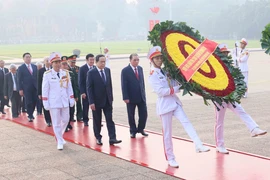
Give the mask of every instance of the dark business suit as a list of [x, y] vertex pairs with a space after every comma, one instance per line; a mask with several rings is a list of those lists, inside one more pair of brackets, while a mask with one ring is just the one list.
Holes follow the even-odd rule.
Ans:
[[[7, 72], [8, 74], [9, 72], [8, 68], [4, 68], [6, 67], [2, 68], [4, 69], [4, 73], [6, 76]], [[9, 103], [9, 99], [4, 99], [4, 105], [8, 105]]]
[[[5, 75], [4, 92], [4, 96], [7, 96], [11, 101], [12, 116], [17, 118], [20, 112], [21, 100], [21, 96], [19, 94], [18, 87], [17, 74], [16, 72], [14, 76], [11, 72], [10, 72]], [[14, 80], [16, 85], [15, 87], [14, 85]]]
[[17, 74], [19, 90], [23, 90], [24, 95], [25, 99], [26, 107], [29, 119], [34, 119], [33, 114], [36, 105], [37, 99], [37, 66], [33, 64], [31, 64], [32, 70], [32, 74], [30, 73], [26, 64], [22, 64], [18, 69]]
[[4, 97], [4, 79], [5, 75], [3, 71], [4, 70], [0, 70], [0, 112], [3, 112], [5, 104]]
[[89, 104], [95, 104], [96, 111], [92, 111], [93, 115], [93, 120], [94, 132], [96, 139], [100, 140], [102, 137], [100, 133], [101, 131], [101, 127], [102, 109], [106, 119], [106, 122], [110, 140], [115, 139], [116, 139], [115, 129], [115, 125], [112, 118], [112, 105], [113, 97], [112, 86], [110, 69], [106, 68], [104, 70], [106, 79], [104, 83], [104, 81], [101, 76], [100, 73], [97, 68], [95, 68], [87, 72], [87, 74], [86, 87]]
[[[135, 76], [134, 68], [129, 65], [123, 69], [121, 75], [121, 80], [122, 92], [123, 100], [129, 100], [129, 103], [127, 103], [127, 107], [128, 117], [130, 129], [130, 133], [134, 133], [141, 132], [144, 130], [146, 124], [147, 116], [147, 109], [146, 105], [145, 88], [143, 71], [142, 67], [138, 66], [137, 65], [137, 70], [139, 78], [137, 79], [136, 74]], [[138, 108], [139, 119], [138, 122], [138, 127], [136, 127], [135, 117], [135, 111], [136, 105]]]
[[[43, 76], [46, 71], [46, 68], [44, 67], [39, 70], [38, 71], [38, 95], [41, 96], [42, 96], [42, 86]], [[47, 124], [50, 123], [51, 123], [51, 119], [50, 112], [44, 109], [44, 106], [42, 106], [44, 114], [45, 120]]]
[[[82, 99], [83, 109], [83, 119], [84, 123], [88, 123], [89, 119], [88, 115], [89, 111], [89, 106], [87, 91], [86, 86], [87, 72], [91, 69], [89, 69], [87, 64], [86, 64], [82, 66], [81, 66], [79, 70], [78, 81], [80, 92], [81, 95], [85, 93], [87, 96], [85, 99]], [[96, 66], [92, 66], [93, 69]]]

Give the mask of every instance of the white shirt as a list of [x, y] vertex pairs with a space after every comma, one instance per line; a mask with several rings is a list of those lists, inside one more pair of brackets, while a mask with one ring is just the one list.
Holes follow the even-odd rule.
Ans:
[[16, 83], [15, 78], [13, 73], [10, 74], [12, 74], [13, 86], [13, 91], [17, 91]]
[[50, 68], [47, 68], [45, 65], [45, 70], [48, 71], [46, 70], [50, 70]]
[[94, 66], [89, 66], [88, 62], [87, 65], [89, 70], [94, 68]]
[[130, 63], [130, 66], [133, 70], [135, 74], [135, 68], [136, 68], [138, 74], [138, 67], [136, 67], [132, 66]]
[[32, 74], [33, 72], [33, 70], [30, 62], [30, 64], [26, 64], [25, 62], [25, 64], [28, 70], [28, 67], [30, 67]]
[[[98, 67], [96, 67], [99, 72], [99, 73], [102, 79], [101, 68], [100, 70]], [[105, 69], [102, 70], [103, 71], [105, 78], [105, 82], [106, 80], [106, 76]]]
[[4, 73], [5, 74], [4, 68], [1, 68], [1, 69]]

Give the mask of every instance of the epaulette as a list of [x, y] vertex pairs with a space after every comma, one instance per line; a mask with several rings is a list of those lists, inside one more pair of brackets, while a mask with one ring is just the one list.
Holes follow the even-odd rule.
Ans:
[[46, 74], [52, 71], [50, 70], [52, 69], [48, 70], [44, 73]]

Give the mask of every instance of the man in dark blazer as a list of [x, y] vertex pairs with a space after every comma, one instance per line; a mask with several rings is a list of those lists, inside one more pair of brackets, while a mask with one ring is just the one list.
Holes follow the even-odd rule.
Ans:
[[[1, 69], [4, 73], [4, 75], [8, 73], [9, 72], [8, 68], [3, 67], [5, 66], [5, 61], [4, 60], [0, 60], [0, 71]], [[4, 102], [3, 104], [9, 107], [10, 107], [9, 104], [9, 99], [4, 99], [3, 103]]]
[[19, 116], [20, 112], [21, 101], [21, 97], [19, 94], [17, 76], [17, 71], [16, 73], [17, 68], [16, 65], [12, 64], [10, 66], [10, 72], [5, 75], [4, 91], [4, 95], [5, 99], [8, 99], [8, 97], [11, 101], [12, 116], [13, 118], [17, 118]]
[[36, 105], [37, 99], [37, 66], [33, 64], [31, 64], [31, 54], [29, 53], [24, 53], [23, 56], [24, 62], [26, 62], [19, 67], [17, 72], [18, 76], [17, 75], [18, 81], [19, 91], [20, 95], [25, 97], [26, 106], [28, 117], [29, 122], [32, 122], [34, 118], [33, 113]]
[[94, 133], [96, 138], [96, 142], [98, 145], [102, 145], [102, 135], [100, 134], [101, 130], [102, 109], [105, 116], [107, 127], [109, 134], [109, 141], [110, 145], [121, 143], [122, 141], [116, 139], [115, 125], [112, 116], [112, 106], [113, 98], [112, 85], [110, 69], [105, 67], [106, 63], [106, 59], [104, 55], [97, 55], [96, 58], [96, 67], [89, 71], [88, 71], [87, 75], [86, 86], [88, 99], [93, 115], [93, 121]]
[[95, 68], [94, 63], [95, 59], [93, 54], [88, 54], [86, 57], [86, 64], [80, 67], [79, 70], [78, 81], [80, 92], [82, 98], [83, 110], [83, 121], [85, 126], [88, 126], [89, 116], [88, 118], [89, 110], [89, 104], [87, 95], [86, 84], [87, 72], [92, 69]]
[[[46, 71], [51, 69], [51, 65], [49, 61], [49, 57], [45, 57], [44, 60], [44, 67], [43, 67], [39, 70], [38, 71], [38, 97], [41, 101], [42, 99], [42, 86], [43, 76]], [[44, 114], [44, 116], [46, 123], [48, 127], [51, 127], [52, 125], [50, 113], [49, 111], [45, 110], [44, 106], [42, 106]]]
[[4, 111], [4, 107], [6, 103], [6, 102], [4, 98], [4, 84], [5, 70], [3, 66], [4, 66], [4, 61], [2, 60], [0, 60], [0, 112], [3, 114], [7, 114]]
[[[137, 132], [142, 134], [144, 136], [148, 136], [148, 135], [144, 130], [146, 125], [147, 115], [146, 99], [145, 92], [145, 88], [143, 71], [142, 67], [138, 65], [139, 63], [139, 58], [137, 54], [131, 54], [130, 57], [130, 64], [122, 70], [121, 76], [121, 80], [122, 92], [123, 99], [127, 106], [127, 110], [130, 129], [130, 134], [131, 138], [135, 138]], [[135, 108], [138, 107], [138, 114], [139, 118], [138, 123], [138, 127], [136, 126], [135, 117]]]

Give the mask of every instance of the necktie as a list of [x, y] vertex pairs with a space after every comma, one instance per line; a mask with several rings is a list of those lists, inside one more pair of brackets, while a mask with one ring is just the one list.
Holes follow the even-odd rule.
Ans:
[[60, 78], [59, 71], [57, 74], [58, 78]]
[[106, 82], [105, 76], [103, 70], [100, 71], [101, 73], [102, 78], [104, 82], [105, 84]]
[[136, 66], [134, 69], [136, 78], [139, 80], [139, 77], [138, 72]]
[[28, 70], [31, 75], [32, 75], [32, 71], [30, 67], [30, 64], [28, 64]]
[[162, 69], [160, 70], [163, 75], [165, 76], [165, 74]]
[[17, 91], [17, 81], [16, 74], [13, 74], [15, 87], [14, 88], [15, 91]]

